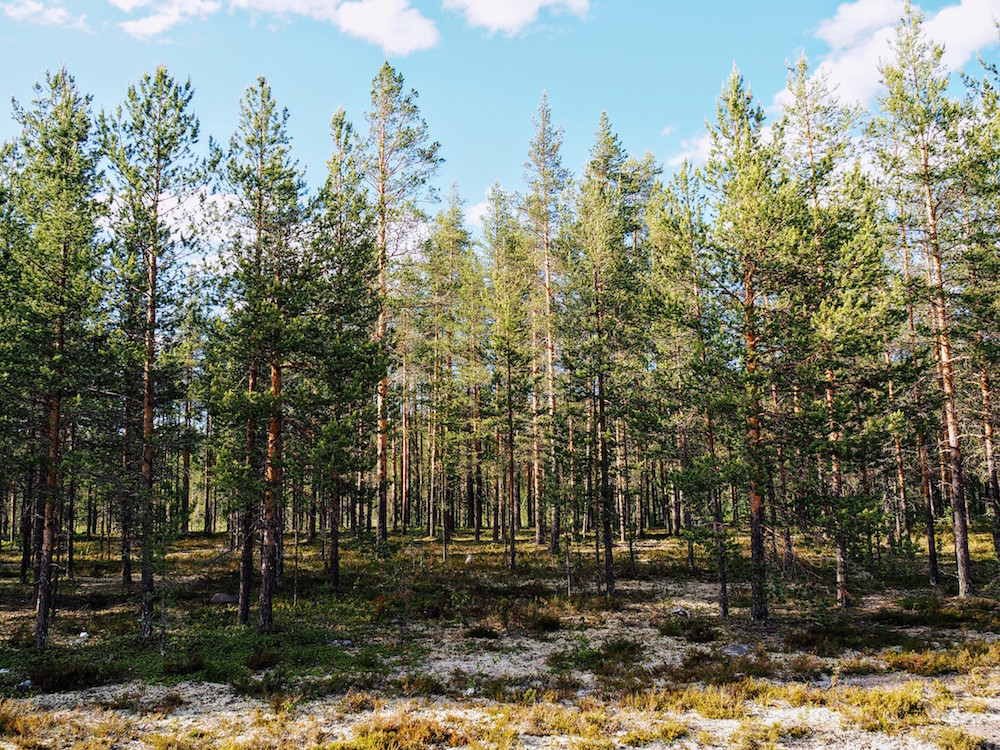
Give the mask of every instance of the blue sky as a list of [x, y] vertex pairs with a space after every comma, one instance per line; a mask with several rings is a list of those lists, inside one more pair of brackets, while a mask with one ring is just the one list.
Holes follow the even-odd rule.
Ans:
[[[683, 157], [702, 158], [706, 145], [704, 121], [714, 117], [716, 96], [735, 63], [765, 106], [773, 109], [784, 86], [785, 64], [803, 53], [827, 72], [843, 96], [870, 105], [877, 92], [877, 60], [886, 53], [892, 26], [902, 11], [904, 0], [759, 0], [715, 0], [703, 3], [675, 0], [0, 0], [0, 139], [10, 139], [17, 129], [10, 116], [10, 97], [29, 102], [32, 83], [64, 62], [82, 89], [93, 94], [95, 108], [116, 106], [129, 82], [162, 61], [176, 77], [190, 77], [196, 89], [194, 107], [202, 122], [203, 139], [229, 140], [242, 91], [261, 73], [269, 79], [278, 101], [289, 110], [293, 147], [312, 185], [320, 184], [330, 147], [328, 124], [340, 104], [361, 129], [372, 77], [387, 58], [420, 93], [418, 102], [445, 159], [437, 180], [443, 196], [455, 180], [473, 220], [489, 186], [497, 180], [507, 189], [521, 189], [523, 165], [540, 95], [546, 89], [555, 120], [565, 128], [564, 163], [575, 172], [582, 168], [602, 111], [606, 110], [625, 147], [634, 153], [652, 152], [668, 171]], [[976, 53], [997, 60], [995, 18], [1000, 19], [1000, 0], [927, 0], [922, 3], [931, 35], [946, 46], [946, 61], [955, 68], [974, 62]]]

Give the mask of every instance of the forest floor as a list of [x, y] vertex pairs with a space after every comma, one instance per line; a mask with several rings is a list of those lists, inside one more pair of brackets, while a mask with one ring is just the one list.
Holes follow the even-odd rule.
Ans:
[[215, 748], [342, 748], [404, 750], [427, 747], [537, 748], [690, 747], [779, 748], [1000, 748], [1000, 597], [986, 532], [972, 536], [978, 597], [960, 601], [948, 587], [927, 587], [919, 555], [881, 553], [854, 568], [852, 608], [844, 612], [832, 606], [827, 549], [798, 540], [796, 566], [769, 576], [771, 622], [761, 626], [749, 623], [745, 561], [733, 561], [730, 619], [716, 617], [717, 588], [710, 560], [698, 549], [691, 569], [686, 541], [659, 535], [636, 543], [632, 561], [626, 545], [616, 550], [617, 596], [611, 603], [598, 591], [592, 546], [577, 545], [556, 559], [523, 537], [516, 572], [504, 569], [502, 545], [458, 537], [443, 561], [439, 541], [396, 537], [376, 555], [370, 540], [344, 540], [341, 594], [331, 594], [324, 579], [319, 542], [297, 546], [287, 537], [284, 587], [275, 605], [275, 629], [268, 633], [235, 625], [235, 605], [209, 603], [216, 593], [235, 594], [237, 557], [225, 535], [184, 537], [176, 542], [157, 581], [157, 635], [149, 641], [138, 638], [138, 586], [123, 587], [118, 566], [94, 542], [78, 544], [75, 576], [60, 581], [50, 646], [40, 655], [31, 648], [30, 585], [20, 584], [17, 551], [0, 549], [0, 748]]

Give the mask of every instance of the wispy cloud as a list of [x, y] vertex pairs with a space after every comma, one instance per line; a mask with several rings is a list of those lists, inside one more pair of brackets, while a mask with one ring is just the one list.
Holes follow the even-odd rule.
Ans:
[[88, 30], [85, 15], [75, 15], [59, 2], [42, 2], [38, 0], [11, 0], [13, 1], [0, 3], [0, 11], [6, 17], [14, 21], [31, 23], [46, 26], [55, 26]]
[[567, 10], [581, 17], [589, 10], [589, 0], [443, 0], [443, 8], [461, 12], [470, 25], [485, 28], [492, 33], [499, 31], [509, 34], [517, 33], [536, 21], [542, 9], [546, 8], [555, 12]]
[[674, 131], [675, 127], [671, 125], [667, 125], [662, 128], [660, 135], [663, 137], [669, 137]]
[[[889, 57], [896, 24], [904, 9], [903, 0], [855, 0], [840, 4], [834, 17], [822, 22], [815, 34], [830, 46], [830, 52], [821, 59], [816, 71], [826, 74], [830, 83], [844, 100], [868, 104], [875, 98], [880, 86], [878, 64]], [[965, 64], [982, 48], [996, 42], [997, 34], [994, 19], [1000, 18], [1000, 0], [961, 0], [926, 16], [925, 26], [928, 36], [945, 48], [944, 63], [955, 70]]]

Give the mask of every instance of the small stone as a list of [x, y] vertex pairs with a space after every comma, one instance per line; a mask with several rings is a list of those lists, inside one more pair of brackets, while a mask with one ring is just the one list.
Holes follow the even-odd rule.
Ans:
[[329, 639], [324, 642], [324, 646], [328, 646], [344, 648], [353, 648], [354, 644], [352, 640], [348, 639]]
[[743, 644], [733, 644], [721, 650], [723, 655], [731, 657], [739, 657], [747, 655], [750, 650], [748, 646]]
[[25, 691], [29, 690], [32, 686], [32, 682], [30, 678], [19, 683], [15, 686], [16, 690]]
[[10, 668], [0, 668], [0, 675], [8, 674], [12, 671]]
[[470, 554], [468, 554], [466, 558], [465, 563], [467, 565], [471, 564], [473, 561], [473, 556], [470, 552]]
[[234, 604], [238, 603], [239, 599], [238, 596], [222, 593], [216, 593], [210, 598], [210, 603], [215, 605]]
[[681, 606], [677, 606], [670, 610], [670, 614], [681, 616], [686, 618], [690, 618], [691, 614], [688, 610]]

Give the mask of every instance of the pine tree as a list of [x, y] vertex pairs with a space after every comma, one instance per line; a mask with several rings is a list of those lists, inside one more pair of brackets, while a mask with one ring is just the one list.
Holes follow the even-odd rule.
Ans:
[[439, 507], [443, 558], [447, 558], [447, 544], [453, 531], [456, 513], [454, 498], [457, 492], [457, 476], [461, 435], [460, 413], [462, 406], [455, 376], [458, 359], [457, 342], [459, 273], [468, 253], [471, 240], [464, 224], [462, 204], [454, 188], [447, 209], [438, 214], [431, 236], [425, 246], [421, 273], [427, 294], [423, 326], [425, 343], [425, 369], [430, 381], [429, 402], [431, 470], [430, 474], [431, 492]]
[[955, 171], [957, 139], [960, 109], [946, 94], [951, 76], [942, 64], [943, 48], [929, 41], [923, 28], [921, 14], [908, 5], [903, 18], [897, 27], [893, 47], [894, 59], [879, 68], [887, 91], [879, 101], [884, 114], [878, 130], [883, 134], [898, 138], [901, 148], [901, 176], [913, 201], [922, 207], [918, 228], [927, 254], [930, 310], [936, 339], [935, 348], [943, 397], [942, 405], [957, 567], [960, 597], [968, 597], [973, 593], [968, 538], [968, 518], [955, 367], [956, 351], [952, 324], [953, 306], [949, 291], [956, 242], [954, 229], [962, 223], [957, 211]]
[[[389, 325], [386, 301], [389, 295], [390, 259], [401, 247], [419, 215], [418, 203], [432, 196], [429, 183], [442, 159], [438, 154], [439, 144], [429, 140], [428, 130], [416, 104], [417, 91], [405, 92], [402, 75], [386, 62], [372, 82], [371, 108], [366, 114], [369, 130], [365, 148], [365, 178], [374, 194], [376, 240], [379, 262], [379, 289], [382, 301], [377, 337], [387, 353]], [[376, 540], [380, 544], [387, 540], [388, 431], [388, 372], [379, 382], [376, 394], [377, 421], [376, 440], [377, 527]]]
[[312, 291], [310, 313], [316, 346], [310, 353], [310, 379], [314, 381], [320, 411], [315, 415], [319, 433], [316, 440], [317, 461], [323, 472], [322, 486], [329, 484], [332, 501], [327, 521], [331, 537], [327, 567], [331, 589], [340, 589], [339, 537], [343, 478], [352, 472], [370, 468], [367, 451], [357, 449], [359, 426], [370, 416], [369, 394], [386, 367], [374, 335], [380, 312], [380, 299], [376, 289], [378, 269], [375, 247], [373, 212], [363, 189], [356, 134], [342, 109], [332, 119], [333, 152], [329, 160], [327, 179], [319, 194], [312, 250], [316, 267], [316, 288]]
[[31, 349], [39, 353], [39, 385], [44, 396], [44, 431], [47, 448], [44, 460], [44, 505], [36, 602], [35, 647], [43, 648], [48, 639], [54, 549], [56, 540], [56, 512], [63, 487], [65, 446], [63, 436], [66, 403], [78, 390], [83, 375], [79, 367], [86, 324], [95, 312], [99, 291], [93, 276], [99, 262], [94, 242], [99, 205], [98, 153], [93, 141], [89, 97], [80, 93], [72, 76], [63, 68], [35, 85], [35, 98], [27, 109], [15, 103], [14, 116], [21, 129], [19, 143], [24, 159], [23, 179], [15, 196], [28, 241], [15, 249], [21, 283], [25, 328]]
[[[547, 476], [544, 483], [539, 483], [538, 497], [547, 497], [552, 506], [550, 548], [554, 555], [559, 551], [560, 507], [555, 501], [559, 491], [558, 482], [559, 473], [555, 433], [556, 407], [556, 344], [554, 334], [554, 304], [557, 293], [553, 246], [558, 225], [559, 203], [568, 179], [568, 172], [562, 165], [560, 150], [563, 138], [562, 129], [554, 126], [546, 92], [543, 92], [535, 124], [535, 132], [524, 167], [526, 180], [529, 191], [525, 203], [528, 224], [534, 240], [544, 302], [541, 313], [541, 327], [544, 333], [545, 393], [548, 422], [545, 426], [548, 458]], [[536, 541], [541, 542], [541, 506], [539, 506]], [[536, 462], [535, 475], [541, 474]]]
[[[261, 510], [262, 551], [258, 625], [264, 631], [273, 626], [272, 600], [277, 586], [278, 553], [282, 483], [283, 383], [285, 361], [300, 343], [298, 322], [308, 301], [298, 277], [310, 271], [302, 262], [301, 224], [305, 216], [303, 177], [290, 155], [290, 139], [287, 132], [288, 110], [280, 110], [264, 77], [248, 88], [240, 104], [239, 122], [223, 166], [223, 179], [233, 196], [229, 217], [236, 231], [227, 252], [232, 298], [230, 313], [233, 335], [242, 341], [248, 363], [247, 390], [250, 403], [246, 420], [246, 466], [250, 474], [247, 489], [253, 489], [257, 457], [257, 419], [266, 417], [266, 442]], [[243, 559], [241, 566], [240, 622], [247, 621], [255, 503], [250, 495], [244, 500]], [[270, 388], [261, 412], [254, 406], [261, 366], [267, 369]]]
[[516, 564], [515, 534], [520, 510], [515, 490], [517, 480], [516, 457], [516, 442], [522, 417], [518, 404], [524, 392], [524, 369], [527, 363], [525, 347], [529, 323], [526, 314], [526, 304], [530, 290], [531, 278], [527, 243], [514, 214], [513, 199], [495, 184], [489, 193], [483, 232], [492, 302], [490, 306], [492, 366], [496, 383], [497, 435], [503, 435], [502, 448], [498, 437], [498, 476], [506, 469], [506, 519], [501, 519], [506, 529], [505, 539], [509, 543], [507, 563], [512, 571]]
[[566, 320], [563, 326], [577, 328], [583, 333], [576, 343], [571, 358], [571, 376], [586, 383], [584, 389], [592, 403], [592, 442], [595, 476], [597, 521], [603, 541], [605, 592], [610, 599], [615, 595], [612, 530], [615, 516], [614, 490], [610, 456], [613, 449], [611, 431], [616, 415], [610, 413], [617, 396], [624, 398], [624, 390], [615, 393], [615, 369], [620, 349], [627, 346], [630, 317], [634, 309], [638, 269], [626, 249], [625, 241], [629, 214], [626, 198], [629, 184], [625, 153], [607, 118], [603, 113], [578, 195], [572, 236], [566, 257], [567, 283], [572, 289], [572, 303], [579, 308], [573, 321]]
[[718, 301], [713, 295], [709, 262], [707, 202], [700, 176], [685, 162], [668, 185], [653, 192], [649, 204], [649, 227], [652, 249], [653, 297], [661, 313], [654, 321], [654, 345], [657, 350], [657, 390], [664, 391], [663, 400], [675, 415], [690, 409], [699, 411], [703, 427], [704, 453], [700, 460], [689, 460], [678, 481], [693, 496], [703, 495], [712, 523], [718, 582], [718, 605], [720, 618], [728, 618], [728, 543], [723, 517], [722, 488], [726, 478], [717, 443], [719, 435], [719, 413], [726, 410], [725, 364], [720, 355]]
[[763, 400], [767, 381], [764, 352], [770, 334], [765, 306], [780, 284], [777, 266], [797, 239], [793, 191], [779, 176], [780, 134], [776, 133], [769, 144], [763, 139], [764, 113], [735, 69], [719, 97], [717, 121], [711, 129], [712, 149], [706, 173], [711, 199], [711, 209], [716, 215], [710, 242], [715, 252], [711, 262], [714, 276], [718, 279], [716, 293], [725, 297], [724, 325], [729, 329], [733, 356], [738, 358], [739, 370], [733, 374], [741, 392], [740, 411], [746, 427], [745, 455], [750, 507], [751, 539], [751, 621], [767, 621], [765, 538], [765, 500], [769, 470], [765, 448]]
[[155, 430], [157, 372], [160, 355], [157, 343], [170, 328], [170, 322], [163, 320], [164, 307], [170, 302], [165, 276], [172, 270], [169, 265], [175, 261], [177, 211], [204, 180], [204, 172], [193, 152], [199, 133], [198, 121], [189, 108], [194, 93], [190, 81], [180, 85], [161, 64], [153, 74], [145, 73], [137, 84], [129, 85], [125, 101], [111, 118], [101, 117], [102, 138], [115, 180], [118, 239], [127, 254], [134, 255], [135, 269], [144, 278], [144, 316], [141, 324], [143, 393], [141, 471], [143, 482], [141, 493], [141, 604], [140, 633], [147, 638], [153, 635], [153, 533]]

